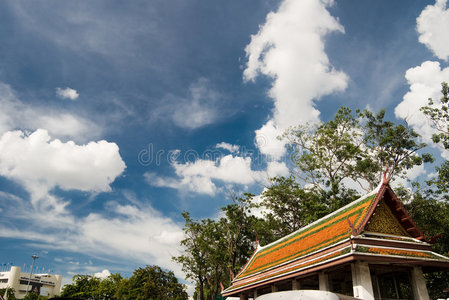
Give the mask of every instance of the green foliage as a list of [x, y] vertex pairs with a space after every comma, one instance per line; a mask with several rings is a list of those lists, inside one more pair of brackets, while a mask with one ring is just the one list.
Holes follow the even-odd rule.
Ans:
[[341, 182], [346, 178], [350, 178], [357, 182], [359, 181], [357, 162], [366, 160], [367, 156], [362, 146], [364, 142], [360, 125], [358, 119], [353, 116], [350, 109], [343, 107], [338, 110], [334, 119], [322, 124], [306, 125], [301, 125], [291, 129], [286, 132], [283, 137], [288, 139], [290, 148], [293, 152], [292, 159], [295, 164], [299, 169], [296, 176], [306, 184], [311, 185], [316, 189], [323, 191], [329, 191], [333, 200], [337, 202], [337, 197], [342, 187]]
[[[48, 299], [48, 297], [39, 295], [39, 294], [32, 292], [28, 293], [23, 299], [24, 300], [44, 300]], [[10, 300], [9, 297], [8, 300]]]
[[12, 288], [2, 288], [4, 289], [0, 289], [0, 295], [3, 296], [7, 296], [5, 297], [9, 300], [16, 300], [15, 293], [14, 289]]
[[329, 208], [320, 198], [320, 194], [313, 191], [302, 189], [292, 176], [288, 178], [282, 177], [272, 178], [272, 184], [269, 188], [265, 190], [262, 196], [261, 208], [266, 208], [264, 215], [275, 232], [276, 237], [279, 238], [299, 229], [304, 226], [329, 213]]
[[163, 300], [167, 299], [180, 300], [188, 299], [185, 290], [185, 286], [179, 283], [172, 272], [167, 272], [156, 266], [145, 266], [147, 267], [137, 269], [129, 279], [124, 279], [119, 273], [111, 274], [108, 278], [102, 279], [88, 275], [75, 275], [72, 284], [64, 286], [60, 297], [69, 297], [77, 299], [108, 300], [149, 299], [159, 299]]
[[216, 299], [221, 291], [221, 284], [228, 286], [231, 280], [231, 273], [236, 274], [247, 261], [254, 250], [257, 238], [266, 243], [271, 242], [275, 237], [265, 221], [251, 214], [253, 195], [245, 193], [244, 197], [234, 197], [234, 202], [222, 208], [223, 216], [218, 220], [205, 219], [199, 220], [193, 220], [187, 212], [182, 213], [185, 220], [184, 230], [186, 237], [181, 243], [184, 249], [183, 254], [172, 259], [182, 265], [182, 270], [186, 273], [186, 278], [194, 281], [196, 285], [195, 299]]
[[[385, 109], [376, 114], [366, 110], [358, 114], [364, 121], [363, 127], [364, 133], [364, 144], [367, 149], [369, 160], [369, 167], [370, 179], [372, 187], [379, 183], [385, 162], [390, 166], [387, 175], [389, 179], [396, 175], [397, 176], [405, 177], [406, 171], [425, 162], [432, 162], [433, 158], [428, 153], [420, 154], [417, 152], [427, 145], [418, 141], [421, 136], [406, 124], [395, 125], [393, 122], [385, 120]], [[360, 171], [364, 172], [362, 168]], [[377, 173], [378, 175], [373, 177]]]
[[[423, 190], [419, 189], [413, 193], [412, 200], [405, 205], [407, 210], [414, 221], [418, 226], [426, 235], [430, 239], [434, 242], [432, 249], [439, 253], [447, 256], [449, 249], [449, 235], [447, 234], [449, 231], [449, 203], [438, 198], [441, 195], [433, 189], [427, 189]], [[442, 291], [449, 286], [449, 277], [447, 276], [447, 272], [436, 272], [426, 274], [426, 280], [429, 293], [431, 299], [444, 298]]]
[[122, 279], [116, 293], [116, 298], [126, 300], [167, 300], [171, 299], [176, 300], [185, 300], [189, 298], [185, 290], [185, 286], [179, 283], [173, 272], [167, 272], [156, 266], [147, 266], [144, 268], [140, 268], [134, 271], [132, 276], [128, 279]]
[[97, 292], [99, 288], [100, 283], [100, 279], [96, 277], [88, 275], [75, 275], [73, 278], [73, 284], [65, 285], [61, 293], [61, 297], [70, 297], [83, 299], [97, 299]]
[[421, 108], [421, 111], [428, 117], [432, 124], [432, 127], [438, 131], [438, 133], [433, 134], [432, 138], [435, 143], [441, 143], [445, 149], [449, 149], [449, 87], [447, 83], [443, 81], [442, 86], [441, 94], [442, 92], [442, 98], [440, 99], [440, 103], [435, 103], [430, 97], [429, 100], [428, 105]]
[[389, 163], [388, 180], [394, 176], [404, 176], [405, 172], [415, 166], [433, 160], [428, 154], [421, 154], [417, 152], [426, 145], [419, 142], [419, 135], [412, 129], [405, 125], [397, 125], [392, 122], [385, 120], [385, 109], [375, 114], [369, 110], [359, 111], [356, 117], [349, 108], [341, 107], [333, 119], [321, 124], [298, 126], [287, 131], [283, 137], [288, 139], [290, 148], [293, 152], [292, 159], [298, 169], [296, 179], [328, 194], [335, 203], [330, 203], [334, 210], [339, 207], [339, 194], [348, 194], [343, 180], [351, 180], [367, 191], [371, 190], [379, 184], [385, 169], [385, 163]]

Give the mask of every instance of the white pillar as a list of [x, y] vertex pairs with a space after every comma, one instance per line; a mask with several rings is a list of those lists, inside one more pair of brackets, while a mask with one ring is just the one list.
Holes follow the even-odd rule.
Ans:
[[60, 294], [61, 290], [62, 276], [60, 275], [54, 275], [55, 281], [55, 285], [53, 289], [51, 290], [50, 295], [52, 297], [61, 295]]
[[19, 297], [19, 288], [20, 282], [21, 268], [16, 266], [12, 266], [9, 273], [7, 285], [9, 288], [13, 288], [15, 292], [15, 296], [18, 297]]
[[414, 295], [416, 300], [429, 300], [429, 297], [425, 281], [422, 270], [422, 268], [418, 266], [414, 266], [412, 270], [412, 286]]
[[300, 285], [300, 281], [297, 279], [292, 279], [292, 290], [299, 290], [301, 289]]
[[319, 290], [325, 291], [329, 291], [328, 274], [324, 273], [325, 272], [321, 272], [317, 275], [319, 275]]
[[366, 300], [374, 300], [374, 296], [371, 278], [369, 267], [368, 263], [364, 262], [356, 261], [355, 263], [351, 264], [352, 276], [353, 285], [354, 297], [360, 298]]

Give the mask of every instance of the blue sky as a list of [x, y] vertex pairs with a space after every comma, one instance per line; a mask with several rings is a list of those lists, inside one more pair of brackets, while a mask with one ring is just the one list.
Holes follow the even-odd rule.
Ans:
[[[183, 222], [180, 212], [187, 210], [196, 218], [217, 217], [220, 207], [231, 201], [229, 195], [249, 191], [260, 195], [270, 176], [289, 174], [289, 166], [284, 143], [275, 138], [290, 126], [330, 119], [339, 107], [387, 109], [389, 117], [397, 121], [403, 118], [429, 141], [432, 131], [418, 109], [430, 97], [438, 99], [441, 81], [449, 81], [449, 12], [445, 1], [421, 1], [239, 0], [217, 1], [195, 0], [148, 1], [0, 1], [0, 242], [0, 263], [30, 266], [32, 253], [40, 255], [38, 266], [65, 276], [65, 283], [75, 274], [92, 274], [106, 270], [129, 275], [135, 268], [149, 264], [156, 264], [173, 271], [182, 279], [181, 268], [171, 261], [171, 256], [178, 254]], [[411, 178], [426, 177], [432, 169], [417, 168], [410, 173]]]

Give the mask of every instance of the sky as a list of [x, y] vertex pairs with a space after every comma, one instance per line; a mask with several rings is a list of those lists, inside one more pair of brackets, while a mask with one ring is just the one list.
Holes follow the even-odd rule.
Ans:
[[[0, 215], [0, 268], [12, 263], [29, 271], [32, 254], [37, 254], [39, 271], [63, 274], [65, 284], [76, 274], [105, 275], [118, 272], [128, 277], [136, 268], [155, 264], [172, 271], [182, 280], [185, 274], [170, 258], [180, 253], [179, 243], [183, 238], [183, 211], [189, 211], [194, 218], [218, 218], [221, 207], [231, 202], [231, 195], [250, 191], [258, 196], [268, 184], [270, 177], [288, 175], [290, 165], [284, 141], [277, 139], [289, 126], [330, 120], [341, 105], [356, 109], [387, 110], [388, 118], [397, 122], [407, 121], [428, 143], [433, 130], [419, 109], [429, 98], [440, 99], [441, 82], [449, 80], [449, 12], [446, 0], [429, 1], [269, 0], [233, 0], [221, 1], [199, 0], [103, 1], [20, 1], [0, 1]], [[409, 172], [410, 179], [431, 177], [432, 168], [420, 167]], [[448, 159], [447, 154], [435, 148], [436, 155]]]

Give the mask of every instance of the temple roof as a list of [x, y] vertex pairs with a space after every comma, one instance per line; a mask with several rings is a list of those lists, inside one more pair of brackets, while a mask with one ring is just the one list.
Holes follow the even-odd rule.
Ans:
[[425, 236], [409, 216], [403, 206], [387, 183], [382, 183], [375, 190], [338, 210], [274, 242], [263, 247], [259, 246], [246, 264], [233, 280], [232, 286], [224, 291], [223, 295], [231, 295], [233, 291], [290, 274], [298, 274], [314, 267], [338, 260], [350, 261], [362, 257], [368, 260], [391, 259], [404, 261], [417, 260], [424, 265], [424, 261], [443, 261], [449, 265], [449, 258], [433, 253], [429, 244], [425, 242]]

